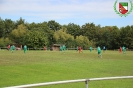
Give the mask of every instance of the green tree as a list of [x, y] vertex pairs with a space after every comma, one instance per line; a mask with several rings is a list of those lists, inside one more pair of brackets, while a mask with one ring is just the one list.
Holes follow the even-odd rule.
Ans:
[[50, 29], [51, 30], [56, 31], [60, 29], [61, 29], [61, 25], [53, 20], [49, 21], [48, 22], [48, 26]]
[[4, 30], [5, 28], [4, 23], [4, 19], [3, 21], [0, 17], [0, 38], [4, 36]]
[[[96, 43], [96, 46], [100, 46], [101, 47], [106, 46], [107, 49], [112, 49], [113, 47], [113, 31], [114, 31], [113, 28], [114, 27], [108, 26], [104, 26], [106, 27], [102, 27], [99, 32], [98, 35], [99, 35], [98, 39]], [[116, 32], [114, 32], [114, 33], [115, 33]]]
[[132, 41], [131, 39], [131, 44], [130, 48], [133, 49], [133, 25], [131, 25], [131, 32], [132, 36], [131, 34]]
[[112, 33], [111, 31], [112, 37], [112, 41], [110, 45], [112, 45], [112, 49], [118, 49], [120, 46], [120, 31], [118, 27], [117, 26], [113, 26], [112, 29]]
[[4, 24], [5, 28], [4, 26], [4, 31], [3, 36], [5, 37], [9, 37], [9, 35], [11, 32], [15, 27], [15, 23], [10, 19], [5, 19]]
[[61, 44], [66, 44], [67, 47], [74, 47], [74, 37], [71, 35], [66, 33], [66, 31], [62, 29], [61, 29], [57, 31], [56, 31], [53, 36], [56, 41], [56, 43]]
[[0, 47], [7, 47], [7, 45], [12, 43], [12, 42], [9, 38], [5, 38], [3, 37], [1, 38], [0, 39]]
[[55, 31], [51, 30], [50, 29], [47, 22], [37, 23], [33, 23], [35, 22], [31, 23], [28, 27], [29, 30], [33, 30], [43, 32], [46, 34], [49, 41], [49, 45], [47, 46], [50, 46], [55, 43], [55, 41], [53, 37], [54, 32]]
[[120, 28], [120, 34], [121, 46], [124, 46], [128, 48], [132, 48], [133, 34], [133, 30], [131, 26], [128, 26]]
[[26, 25], [25, 27], [22, 23], [21, 25], [18, 25], [17, 29], [12, 30], [11, 34], [10, 35], [10, 39], [16, 43], [20, 44], [21, 42], [22, 44], [22, 40], [27, 31]]
[[67, 26], [67, 33], [73, 35], [74, 37], [75, 39], [76, 37], [77, 36], [81, 35], [81, 30], [80, 26], [73, 23], [69, 23]]
[[15, 22], [15, 28], [19, 27], [17, 26], [22, 24], [25, 25], [25, 21], [24, 18], [23, 20], [21, 16], [20, 19]]
[[82, 29], [81, 32], [81, 33], [83, 36], [87, 36], [89, 40], [91, 40], [96, 41], [97, 39], [97, 35], [99, 34], [97, 34], [100, 27], [100, 25], [97, 26], [96, 27], [94, 23], [85, 23], [87, 24], [83, 25], [81, 29]]
[[47, 37], [49, 41], [49, 45], [47, 46], [50, 46], [55, 43], [55, 39], [53, 38], [54, 32], [55, 31], [51, 30], [50, 29], [47, 22], [43, 22], [42, 24], [41, 22], [42, 28], [42, 30], [45, 34], [46, 32]]
[[23, 44], [26, 44], [28, 47], [33, 48], [43, 48], [44, 46], [48, 46], [49, 42], [47, 36], [44, 32], [41, 32], [37, 30], [30, 30], [32, 31], [28, 31], [25, 35], [23, 39]]
[[91, 46], [95, 46], [92, 44], [94, 44], [91, 40], [90, 42], [86, 36], [79, 35], [81, 36], [76, 36], [76, 40], [75, 38], [76, 42], [76, 46], [80, 46], [84, 48], [82, 49], [87, 49]]

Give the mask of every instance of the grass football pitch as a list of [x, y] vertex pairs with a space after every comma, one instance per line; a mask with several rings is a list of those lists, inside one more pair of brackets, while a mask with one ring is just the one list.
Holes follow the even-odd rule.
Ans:
[[[79, 54], [76, 50], [70, 51], [61, 52], [57, 51], [29, 51], [25, 54], [21, 51], [16, 51], [13, 53], [9, 52], [11, 51], [4, 50], [0, 50], [0, 88], [10, 86], [38, 83], [49, 82], [57, 81], [72, 80], [80, 79], [93, 78], [109, 77], [122, 76], [133, 76], [133, 51], [127, 51], [126, 54], [119, 53], [118, 51], [108, 51], [102, 52], [102, 58], [98, 58], [97, 52], [95, 51], [90, 52], [90, 51], [85, 50], [81, 53]], [[89, 84], [89, 88], [133, 88], [133, 79], [117, 79], [119, 80], [114, 80], [94, 81], [90, 81]], [[85, 88], [85, 83], [83, 82], [79, 82], [81, 83], [75, 83], [63, 84], [46, 86], [38, 87], [34, 87], [37, 88]]]

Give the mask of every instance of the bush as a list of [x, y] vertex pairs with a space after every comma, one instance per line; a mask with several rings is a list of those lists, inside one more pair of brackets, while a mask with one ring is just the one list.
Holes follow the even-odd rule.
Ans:
[[0, 47], [6, 47], [7, 45], [12, 43], [11, 39], [10, 41], [9, 38], [0, 38]]

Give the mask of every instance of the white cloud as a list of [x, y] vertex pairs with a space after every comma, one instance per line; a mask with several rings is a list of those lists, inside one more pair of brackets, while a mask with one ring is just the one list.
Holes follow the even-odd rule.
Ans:
[[[0, 14], [3, 14], [22, 17], [27, 17], [27, 19], [34, 20], [54, 20], [72, 19], [81, 20], [90, 20], [95, 19], [99, 20], [107, 18], [119, 18], [119, 15], [116, 14], [113, 7], [115, 1], [111, 0], [76, 0], [5, 0], [4, 3], [0, 3]], [[132, 16], [133, 14], [129, 14]]]
[[[89, 10], [94, 11], [93, 8], [96, 9], [100, 9], [99, 11], [103, 10], [106, 11], [110, 9], [112, 9], [113, 5], [114, 2], [110, 1], [102, 2], [90, 2], [88, 1], [83, 3], [80, 1], [81, 2], [77, 2], [77, 0], [73, 0], [70, 2], [69, 3], [63, 2], [59, 0], [58, 0], [55, 2], [57, 3], [51, 2], [56, 0], [43, 0], [45, 1], [40, 0], [40, 3], [39, 0], [16, 0], [18, 1], [14, 0], [15, 1], [11, 0], [7, 0], [9, 1], [4, 4], [3, 5], [2, 7], [6, 10], [12, 10], [10, 9], [17, 10], [33, 10], [31, 11], [36, 10], [47, 10], [54, 11], [54, 9], [61, 11], [67, 11], [80, 10], [84, 11]], [[10, 8], [7, 8], [8, 7]]]

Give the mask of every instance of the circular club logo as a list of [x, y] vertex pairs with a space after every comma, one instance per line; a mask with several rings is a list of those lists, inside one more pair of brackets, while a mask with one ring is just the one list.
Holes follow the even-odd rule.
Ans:
[[116, 0], [114, 4], [114, 10], [116, 13], [117, 14], [122, 17], [122, 16], [126, 16], [125, 17], [132, 12], [133, 8], [133, 4], [131, 0], [128, 1], [130, 2], [118, 2], [118, 0]]

